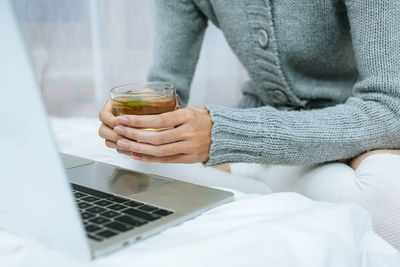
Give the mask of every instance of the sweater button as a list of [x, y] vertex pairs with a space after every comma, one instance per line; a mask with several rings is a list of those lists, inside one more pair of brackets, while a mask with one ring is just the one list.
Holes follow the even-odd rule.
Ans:
[[257, 36], [258, 34], [258, 42], [261, 47], [265, 49], [266, 48], [267, 48], [269, 42], [269, 38], [267, 33], [264, 29], [260, 29], [262, 30], [259, 30]]
[[282, 103], [286, 103], [288, 100], [288, 99], [285, 93], [280, 90], [274, 90], [273, 92], [275, 99]]

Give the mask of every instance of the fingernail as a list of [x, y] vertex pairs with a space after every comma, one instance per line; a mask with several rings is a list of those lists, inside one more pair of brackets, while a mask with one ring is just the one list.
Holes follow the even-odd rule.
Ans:
[[127, 118], [122, 116], [123, 117], [117, 117], [117, 123], [120, 124], [127, 125], [128, 123], [128, 119]]
[[113, 129], [119, 134], [124, 135], [125, 133], [125, 129], [122, 127], [118, 126]]
[[129, 142], [125, 140], [118, 140], [117, 143], [118, 146], [125, 148], [129, 148]]

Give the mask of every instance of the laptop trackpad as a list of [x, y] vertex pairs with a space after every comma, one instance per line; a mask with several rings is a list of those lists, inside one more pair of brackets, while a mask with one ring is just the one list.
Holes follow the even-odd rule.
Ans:
[[124, 169], [99, 162], [95, 162], [91, 164], [68, 169], [67, 168], [66, 173], [70, 182], [107, 192], [124, 196], [129, 196], [170, 182], [171, 180], [154, 175], [142, 173]]

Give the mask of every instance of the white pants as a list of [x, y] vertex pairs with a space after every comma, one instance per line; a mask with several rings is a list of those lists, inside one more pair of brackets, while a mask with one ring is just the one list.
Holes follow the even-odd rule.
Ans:
[[367, 157], [359, 166], [356, 171], [345, 164], [337, 162], [324, 164], [316, 166], [300, 167], [275, 166], [258, 164], [240, 163], [231, 164], [231, 172], [238, 175], [251, 177], [259, 180], [265, 183], [270, 187], [272, 192], [293, 191], [304, 195], [312, 199], [317, 200], [336, 202], [350, 202], [357, 203], [364, 207], [371, 215], [373, 226], [376, 232], [395, 247], [400, 250], [400, 156], [389, 154], [380, 154]]

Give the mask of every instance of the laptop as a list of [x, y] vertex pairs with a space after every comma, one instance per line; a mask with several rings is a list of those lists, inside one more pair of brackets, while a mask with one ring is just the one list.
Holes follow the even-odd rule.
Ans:
[[232, 200], [232, 193], [183, 182], [172, 179], [125, 169], [115, 166], [58, 152], [55, 140], [47, 119], [46, 110], [29, 61], [10, 1], [0, 0], [0, 83], [2, 102], [0, 106], [0, 120], [1, 124], [0, 139], [1, 154], [0, 163], [0, 229], [25, 237], [37, 240], [46, 246], [70, 255], [76, 258], [88, 260], [101, 256], [158, 233], [169, 227], [179, 224], [198, 215], [207, 210]]

